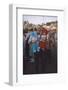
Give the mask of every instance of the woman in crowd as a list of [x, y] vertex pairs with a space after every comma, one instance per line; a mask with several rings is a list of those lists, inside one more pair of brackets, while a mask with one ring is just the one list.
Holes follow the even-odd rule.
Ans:
[[45, 69], [47, 57], [47, 46], [46, 48], [47, 44], [47, 36], [45, 31], [42, 31], [40, 42], [39, 44], [40, 48], [40, 54], [41, 58], [40, 56], [41, 62], [41, 71], [44, 72], [45, 72]]

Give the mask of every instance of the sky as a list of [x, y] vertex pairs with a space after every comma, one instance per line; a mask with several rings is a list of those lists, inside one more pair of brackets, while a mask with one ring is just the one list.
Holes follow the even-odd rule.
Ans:
[[24, 21], [29, 21], [29, 23], [35, 24], [39, 24], [46, 23], [44, 24], [48, 23], [46, 22], [57, 21], [57, 16], [40, 16], [36, 15], [38, 16], [30, 15], [24, 15], [23, 18]]

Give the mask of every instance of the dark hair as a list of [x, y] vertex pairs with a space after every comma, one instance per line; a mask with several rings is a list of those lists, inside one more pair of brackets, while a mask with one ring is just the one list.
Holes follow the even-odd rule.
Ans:
[[34, 30], [37, 31], [36, 27]]
[[33, 27], [32, 29], [29, 31], [33, 31]]

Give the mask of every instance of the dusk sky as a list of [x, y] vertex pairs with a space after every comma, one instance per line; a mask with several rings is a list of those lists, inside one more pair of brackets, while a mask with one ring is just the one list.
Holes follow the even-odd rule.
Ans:
[[36, 15], [38, 16], [28, 15], [24, 15], [23, 18], [24, 21], [29, 21], [29, 23], [35, 24], [39, 24], [46, 23], [44, 24], [48, 23], [46, 22], [57, 21], [57, 16], [40, 16]]

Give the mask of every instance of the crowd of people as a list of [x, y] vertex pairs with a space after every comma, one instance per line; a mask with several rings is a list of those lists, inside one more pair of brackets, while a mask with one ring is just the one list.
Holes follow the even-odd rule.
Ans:
[[41, 27], [43, 28], [37, 28], [39, 29], [33, 28], [32, 27], [29, 31], [28, 29], [26, 33], [24, 29], [23, 34], [23, 56], [24, 60], [27, 60], [31, 63], [35, 63], [36, 65], [36, 69], [38, 72], [37, 68], [38, 69], [39, 58], [41, 58], [42, 62], [41, 61], [42, 67], [42, 72], [44, 69], [45, 63], [43, 62], [47, 61], [44, 59], [47, 59], [47, 55], [50, 55], [50, 51], [52, 48], [56, 48], [57, 46], [57, 31], [55, 30], [51, 30], [50, 27], [48, 31], [47, 28]]
[[[35, 29], [32, 29], [27, 32], [26, 33], [24, 32], [24, 34], [23, 34], [23, 40], [24, 42], [23, 41], [24, 49], [25, 49], [24, 51], [27, 51], [27, 52], [24, 52], [24, 55], [28, 56], [27, 53], [29, 53], [30, 56], [33, 56], [34, 53], [36, 53], [36, 52], [40, 52], [40, 50], [43, 50], [44, 51], [45, 49], [49, 49], [49, 48], [54, 47], [56, 46], [56, 43], [57, 43], [57, 33], [55, 31], [47, 31], [46, 29], [42, 28], [42, 30], [38, 30], [35, 28]], [[28, 48], [29, 48], [29, 51], [28, 51]], [[32, 55], [31, 55], [32, 54]]]

